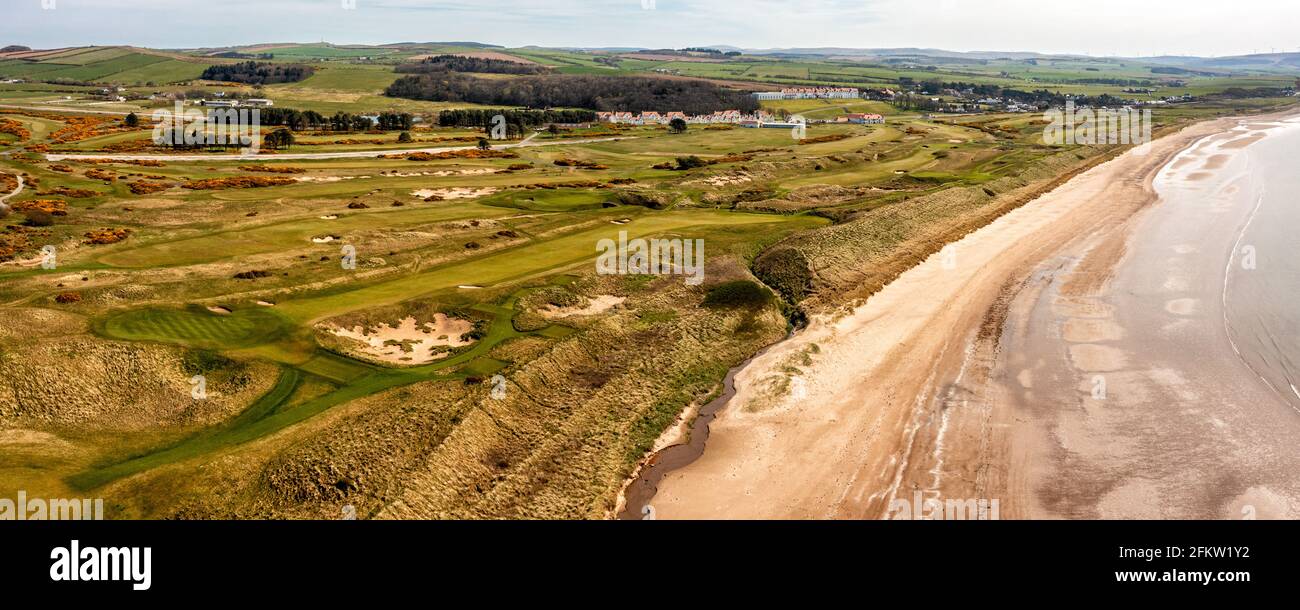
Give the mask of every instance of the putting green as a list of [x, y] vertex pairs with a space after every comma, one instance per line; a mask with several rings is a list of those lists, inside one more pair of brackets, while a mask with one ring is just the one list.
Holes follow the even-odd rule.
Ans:
[[285, 318], [268, 309], [242, 309], [229, 314], [216, 314], [196, 305], [183, 309], [149, 308], [126, 311], [103, 320], [101, 330], [109, 336], [129, 340], [153, 340], [179, 344], [196, 348], [226, 350], [248, 347], [276, 340], [286, 335], [291, 326]]

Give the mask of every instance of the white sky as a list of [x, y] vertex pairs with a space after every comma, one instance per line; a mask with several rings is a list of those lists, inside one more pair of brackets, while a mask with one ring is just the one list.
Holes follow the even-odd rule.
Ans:
[[[472, 41], [504, 45], [673, 47], [727, 45], [749, 48], [796, 47], [922, 47], [958, 50], [1028, 51], [1101, 55], [1195, 54], [1205, 56], [1300, 50], [1294, 26], [1300, 22], [1300, 2], [1293, 0], [1089, 0], [1074, 2], [1043, 0], [354, 0], [355, 10], [343, 9], [344, 0], [0, 0], [0, 44], [23, 44], [37, 48], [97, 44], [127, 44], [165, 48], [216, 46], [268, 42], [382, 43], [416, 41]], [[42, 9], [42, 3], [53, 3], [53, 10]]]

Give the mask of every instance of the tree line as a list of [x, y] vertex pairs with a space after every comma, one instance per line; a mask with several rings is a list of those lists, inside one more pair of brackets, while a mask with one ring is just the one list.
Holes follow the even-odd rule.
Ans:
[[527, 76], [510, 79], [488, 80], [450, 72], [403, 76], [387, 88], [385, 94], [391, 97], [437, 101], [462, 102], [531, 108], [570, 107], [604, 111], [680, 111], [690, 114], [702, 114], [729, 109], [751, 112], [758, 108], [758, 102], [747, 92], [724, 88], [709, 82], [626, 76], [552, 75]]
[[427, 58], [420, 62], [400, 64], [395, 67], [395, 71], [399, 73], [467, 72], [476, 73], [511, 74], [523, 75], [540, 74], [551, 71], [547, 67], [534, 64], [525, 64], [507, 60], [449, 55], [441, 55]]
[[270, 84], [302, 81], [314, 73], [314, 68], [305, 65], [295, 64], [273, 64], [262, 62], [250, 61], [232, 64], [213, 65], [205, 69], [200, 78], [202, 79], [250, 84]]
[[445, 127], [476, 127], [489, 128], [493, 126], [493, 117], [500, 115], [504, 116], [507, 125], [534, 126], [556, 123], [566, 124], [594, 122], [597, 118], [596, 112], [588, 110], [505, 110], [483, 109], [455, 109], [439, 112], [439, 125]]
[[312, 110], [302, 111], [292, 109], [271, 107], [259, 110], [259, 120], [262, 125], [275, 126], [284, 126], [294, 130], [312, 129], [330, 131], [364, 131], [376, 129], [383, 130], [410, 130], [414, 123], [414, 116], [409, 113], [382, 112], [377, 115], [376, 121], [361, 115], [342, 112], [327, 116]]

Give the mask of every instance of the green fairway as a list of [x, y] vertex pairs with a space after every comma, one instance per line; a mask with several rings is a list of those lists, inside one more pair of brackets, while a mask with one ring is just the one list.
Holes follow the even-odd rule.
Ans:
[[443, 203], [397, 211], [351, 212], [331, 220], [318, 217], [281, 222], [243, 229], [211, 232], [199, 237], [168, 240], [117, 251], [103, 256], [99, 261], [113, 266], [134, 268], [196, 264], [255, 254], [285, 250], [310, 245], [312, 238], [319, 235], [384, 228], [398, 228], [420, 224], [470, 218], [489, 218], [510, 215], [511, 210], [483, 206], [471, 203]]
[[626, 225], [609, 225], [562, 236], [546, 241], [508, 249], [464, 262], [445, 265], [415, 274], [359, 288], [346, 287], [314, 296], [281, 302], [277, 308], [284, 315], [302, 324], [362, 308], [395, 303], [438, 291], [467, 285], [484, 287], [533, 276], [596, 259], [598, 241], [605, 239], [617, 239], [620, 231], [627, 231], [630, 238], [675, 234], [687, 239], [705, 238], [707, 248], [707, 236], [711, 227], [791, 223], [790, 228], [815, 226], [826, 221], [810, 217], [775, 217], [770, 215], [737, 213], [706, 210], [682, 210], [647, 214]]

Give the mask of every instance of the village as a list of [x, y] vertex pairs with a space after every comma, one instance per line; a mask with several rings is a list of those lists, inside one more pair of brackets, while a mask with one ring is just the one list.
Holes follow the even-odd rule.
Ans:
[[[662, 112], [648, 111], [639, 113], [627, 112], [596, 112], [599, 122], [633, 125], [667, 125], [678, 119], [688, 124], [731, 124], [749, 128], [790, 128], [802, 123], [798, 120], [759, 110], [749, 114], [733, 109], [701, 115], [688, 115], [679, 111]], [[857, 88], [822, 88], [787, 88], [780, 91], [753, 93], [754, 97], [759, 100], [833, 99], [861, 99], [861, 94]], [[881, 114], [858, 113], [847, 113], [832, 120], [808, 121], [802, 124], [824, 123], [883, 124], [886, 118]]]

